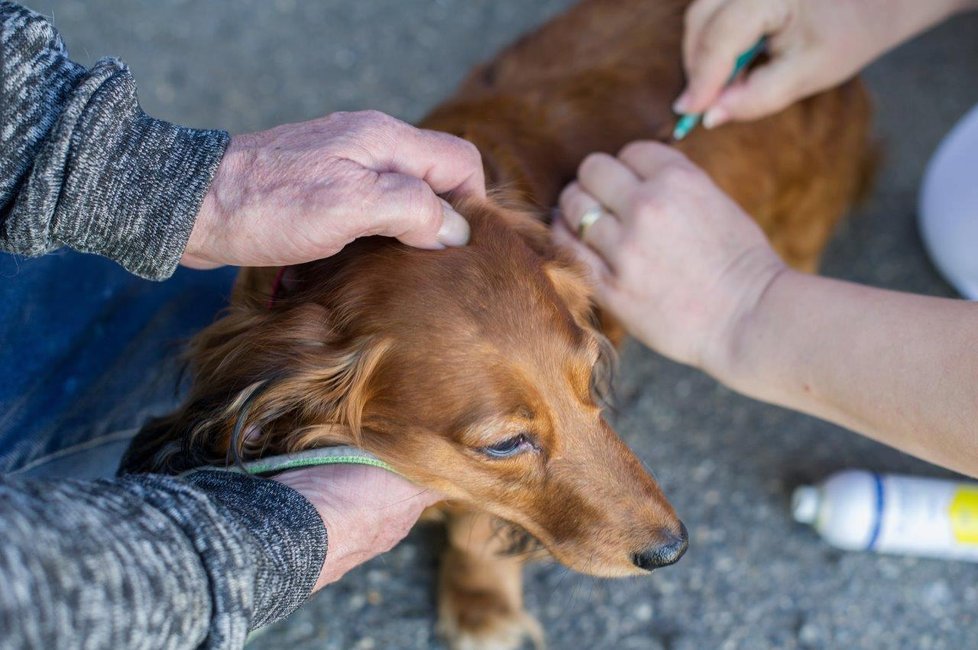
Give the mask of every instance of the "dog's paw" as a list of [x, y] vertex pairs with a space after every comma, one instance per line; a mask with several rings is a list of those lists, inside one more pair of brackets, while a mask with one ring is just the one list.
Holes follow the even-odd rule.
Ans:
[[477, 593], [452, 594], [442, 592], [437, 630], [451, 650], [520, 650], [531, 645], [537, 650], [545, 650], [546, 645], [542, 628], [538, 621], [524, 610], [511, 607], [500, 595], [485, 592]]

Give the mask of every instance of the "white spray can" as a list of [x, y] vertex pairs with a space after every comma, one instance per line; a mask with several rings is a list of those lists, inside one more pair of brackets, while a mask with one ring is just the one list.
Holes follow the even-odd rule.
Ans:
[[882, 474], [859, 470], [847, 470], [832, 475], [819, 486], [800, 486], [793, 492], [792, 509], [795, 520], [812, 525], [831, 545], [848, 550], [871, 550], [879, 552], [973, 561], [978, 562], [978, 483], [960, 482], [936, 479]]

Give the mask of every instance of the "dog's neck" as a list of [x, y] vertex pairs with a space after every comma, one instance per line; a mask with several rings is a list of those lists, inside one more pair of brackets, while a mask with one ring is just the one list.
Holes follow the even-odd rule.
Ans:
[[[554, 207], [562, 189], [575, 178], [578, 164], [590, 153], [600, 151], [615, 154], [627, 143], [640, 139], [668, 140], [674, 121], [667, 102], [668, 93], [640, 82], [622, 87], [618, 101], [643, 108], [611, 121], [603, 117], [605, 99], [591, 88], [592, 79], [582, 75], [576, 84], [551, 97], [545, 106], [534, 99], [491, 93], [465, 101], [449, 101], [438, 107], [421, 122], [422, 127], [451, 133], [472, 142], [482, 154], [488, 186], [508, 197], [541, 209]], [[676, 74], [675, 84], [678, 88], [680, 77]]]

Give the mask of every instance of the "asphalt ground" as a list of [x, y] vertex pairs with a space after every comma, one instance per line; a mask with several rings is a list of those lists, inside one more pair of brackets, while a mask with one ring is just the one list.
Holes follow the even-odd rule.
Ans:
[[[826, 423], [739, 397], [698, 372], [672, 364], [632, 343], [623, 350], [615, 426], [653, 471], [691, 531], [690, 550], [680, 563], [649, 578], [609, 581], [574, 575], [555, 565], [535, 565], [526, 571], [526, 605], [544, 624], [552, 648], [612, 650], [746, 648], [966, 648], [978, 646], [978, 565], [834, 551], [787, 515], [791, 487], [849, 466], [940, 477], [947, 473]], [[216, 2], [91, 0], [85, 2], [37, 0], [30, 6], [55, 18], [75, 59], [88, 64], [103, 55], [121, 56], [134, 70], [145, 110], [155, 116], [189, 126], [223, 128], [236, 133], [314, 117], [335, 110], [376, 108], [413, 121], [450, 92], [470, 66], [569, 4], [569, 0], [318, 0], [246, 0]], [[978, 17], [963, 17], [891, 53], [866, 73], [878, 105], [878, 130], [885, 154], [875, 192], [838, 231], [825, 259], [825, 274], [877, 286], [943, 296], [955, 295], [928, 263], [915, 229], [917, 190], [924, 167], [943, 134], [978, 100]], [[434, 634], [434, 583], [439, 531], [417, 530], [393, 552], [360, 568], [320, 594], [288, 620], [270, 627], [250, 645], [254, 650], [442, 648]]]

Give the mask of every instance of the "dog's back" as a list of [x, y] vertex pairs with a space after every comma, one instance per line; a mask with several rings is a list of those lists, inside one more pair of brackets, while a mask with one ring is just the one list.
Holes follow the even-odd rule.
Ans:
[[[681, 52], [684, 12], [689, 0], [586, 0], [509, 47], [492, 61], [476, 69], [449, 100], [437, 107], [422, 125], [451, 132], [474, 141], [483, 153], [490, 181], [541, 207], [553, 205], [561, 188], [573, 178], [577, 166], [586, 155], [597, 150], [614, 154], [630, 141], [644, 139], [668, 141], [677, 118], [669, 108], [684, 86]], [[874, 157], [869, 135], [870, 103], [861, 83], [854, 81], [799, 103], [774, 116], [750, 123], [728, 125], [711, 132], [701, 128], [676, 146], [704, 169], [760, 223], [781, 255], [797, 268], [813, 271], [836, 222], [865, 189]]]

